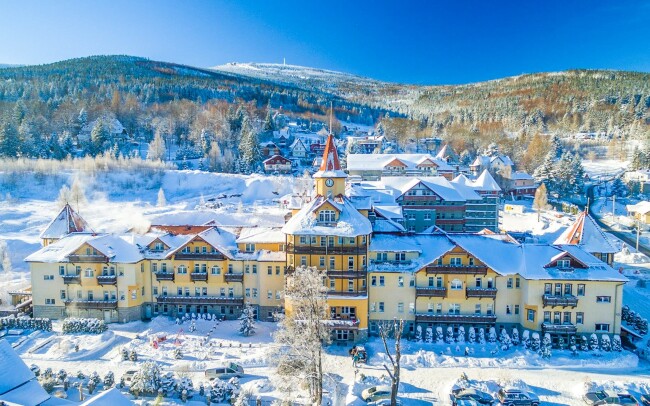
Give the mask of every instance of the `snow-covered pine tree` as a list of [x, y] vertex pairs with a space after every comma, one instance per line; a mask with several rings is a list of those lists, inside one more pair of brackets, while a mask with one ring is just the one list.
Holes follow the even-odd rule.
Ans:
[[425, 342], [428, 343], [432, 343], [433, 341], [433, 331], [431, 327], [427, 327], [425, 331]]
[[521, 339], [522, 346], [524, 349], [528, 349], [530, 345], [530, 333], [528, 330], [524, 330], [522, 334], [522, 341]]
[[612, 345], [612, 351], [619, 352], [623, 351], [622, 350], [622, 346], [621, 339], [619, 335], [615, 335], [613, 336]]
[[611, 341], [609, 335], [605, 334], [604, 333], [601, 337], [601, 349], [606, 352], [607, 352], [611, 351]]
[[415, 334], [415, 341], [418, 342], [422, 342], [422, 329], [421, 325], [417, 325], [416, 327]]
[[13, 158], [17, 157], [20, 147], [19, 137], [18, 132], [15, 126], [11, 121], [7, 119], [4, 122], [0, 121], [0, 157], [4, 157]]
[[592, 333], [589, 340], [589, 347], [591, 351], [595, 351], [599, 349], [599, 344], [597, 335], [594, 333]]
[[552, 343], [551, 338], [549, 333], [545, 333], [541, 343], [540, 354], [544, 359], [550, 359], [552, 354], [551, 353], [551, 345]]
[[164, 191], [161, 186], [158, 192], [157, 197], [157, 204], [156, 202], [157, 207], [165, 207], [166, 205], [166, 199]]
[[513, 327], [511, 338], [512, 343], [514, 346], [518, 346], [520, 343], [519, 331], [518, 331], [517, 327]]
[[97, 155], [103, 151], [108, 147], [110, 140], [110, 133], [109, 126], [106, 122], [104, 118], [98, 118], [95, 122], [90, 134], [91, 140], [91, 149], [90, 153], [93, 155]]
[[509, 349], [512, 345], [512, 341], [510, 337], [505, 328], [501, 330], [500, 338], [501, 348], [504, 351]]
[[476, 334], [475, 329], [474, 327], [470, 327], [468, 331], [468, 343], [473, 344], [476, 342]]
[[479, 328], [478, 341], [478, 342], [480, 345], [484, 345], [486, 341], [485, 340], [485, 332], [483, 327]]
[[456, 338], [456, 342], [459, 343], [465, 343], [465, 330], [463, 326], [459, 326]]
[[535, 332], [533, 332], [531, 337], [530, 344], [530, 349], [535, 352], [539, 351], [540, 349], [541, 343], [539, 333]]
[[266, 133], [272, 133], [275, 129], [271, 107], [270, 101], [269, 99], [269, 103], [267, 105], [267, 109], [265, 118], [263, 124], [262, 130]]
[[160, 368], [158, 364], [152, 361], [148, 361], [141, 364], [139, 370], [134, 374], [130, 385], [129, 390], [134, 396], [149, 395], [157, 394], [157, 392], [160, 387]]
[[174, 359], [178, 359], [176, 360], [182, 359], [183, 356], [182, 353], [181, 349], [177, 347], [177, 348], [174, 349]]
[[547, 190], [554, 190], [554, 181], [553, 177], [554, 171], [554, 163], [555, 159], [552, 153], [550, 151], [546, 156], [542, 164], [534, 170], [533, 176], [537, 182], [546, 184]]
[[450, 325], [447, 329], [445, 339], [445, 343], [449, 344], [454, 342], [453, 328]]
[[257, 134], [253, 128], [247, 115], [242, 122], [241, 135], [241, 141], [239, 148], [241, 160], [244, 167], [243, 171], [247, 173], [253, 171], [261, 159], [261, 153], [259, 145], [259, 140]]
[[551, 139], [551, 144], [549, 152], [555, 159], [559, 159], [562, 155], [564, 153], [564, 149], [561, 143], [560, 139], [557, 135], [553, 135]]
[[585, 173], [581, 157], [577, 153], [572, 155], [571, 160], [571, 182], [569, 182], [572, 186], [571, 192], [579, 195], [584, 193], [584, 181]]
[[312, 267], [297, 267], [293, 273], [287, 276], [285, 287], [285, 297], [292, 302], [291, 311], [286, 314], [274, 336], [275, 343], [279, 344], [277, 352], [274, 357], [277, 363], [277, 375], [282, 378], [278, 383], [280, 389], [286, 393], [290, 393], [298, 388], [307, 387], [311, 403], [318, 406], [322, 404], [323, 388], [323, 373], [322, 362], [323, 344], [328, 343], [331, 337], [325, 323], [328, 318], [327, 289], [322, 282], [326, 276], [324, 272]]
[[253, 308], [251, 304], [247, 302], [243, 310], [242, 314], [240, 318], [241, 322], [240, 327], [240, 333], [244, 336], [252, 336], [255, 332], [255, 313]]
[[114, 376], [114, 372], [112, 371], [108, 371], [106, 375], [104, 376], [103, 383], [105, 389], [109, 389], [109, 388], [113, 387], [113, 386], [115, 382]]
[[165, 158], [166, 149], [164, 140], [161, 131], [157, 130], [153, 139], [148, 146], [147, 158], [154, 161], [158, 160], [159, 161]]
[[497, 335], [496, 331], [494, 327], [490, 327], [488, 335], [488, 342], [492, 344], [497, 342]]
[[436, 344], [443, 344], [444, 342], [444, 336], [442, 327], [438, 326], [436, 328], [436, 335], [435, 340]]
[[586, 336], [582, 335], [584, 336], [581, 336], [580, 345], [580, 350], [585, 352], [588, 351], [589, 351], [589, 342]]

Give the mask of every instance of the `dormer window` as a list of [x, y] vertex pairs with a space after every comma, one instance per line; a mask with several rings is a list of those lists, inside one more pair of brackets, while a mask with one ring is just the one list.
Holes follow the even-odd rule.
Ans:
[[335, 212], [332, 210], [321, 210], [319, 213], [319, 221], [322, 222], [335, 222]]
[[191, 247], [187, 246], [182, 249], [182, 253], [190, 253], [190, 248]]
[[157, 242], [155, 245], [154, 250], [157, 251], [162, 251], [164, 250], [164, 246], [162, 242]]
[[255, 244], [250, 243], [246, 243], [248, 244], [245, 244], [245, 252], [254, 252], [255, 250]]
[[565, 268], [570, 268], [570, 260], [567, 259], [557, 260], [557, 267], [560, 268], [567, 269]]

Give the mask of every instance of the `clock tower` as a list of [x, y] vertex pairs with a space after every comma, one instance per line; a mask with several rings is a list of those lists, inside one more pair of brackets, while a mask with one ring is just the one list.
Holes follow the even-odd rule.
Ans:
[[322, 161], [319, 171], [314, 174], [316, 189], [316, 194], [325, 197], [333, 197], [345, 194], [345, 181], [348, 175], [340, 168], [340, 163], [332, 134], [330, 134], [327, 139]]

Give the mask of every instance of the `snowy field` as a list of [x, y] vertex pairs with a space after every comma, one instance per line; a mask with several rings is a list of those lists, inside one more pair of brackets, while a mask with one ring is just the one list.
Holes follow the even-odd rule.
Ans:
[[629, 161], [621, 161], [614, 159], [600, 159], [598, 160], [583, 160], [582, 163], [586, 174], [592, 179], [596, 179], [603, 178], [608, 179], [625, 171], [629, 165]]

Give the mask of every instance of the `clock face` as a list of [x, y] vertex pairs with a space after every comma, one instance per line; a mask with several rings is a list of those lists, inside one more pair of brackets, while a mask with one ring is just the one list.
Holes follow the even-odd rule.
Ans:
[[327, 179], [325, 183], [326, 185], [326, 186], [330, 187], [333, 186], [334, 182], [333, 179]]

